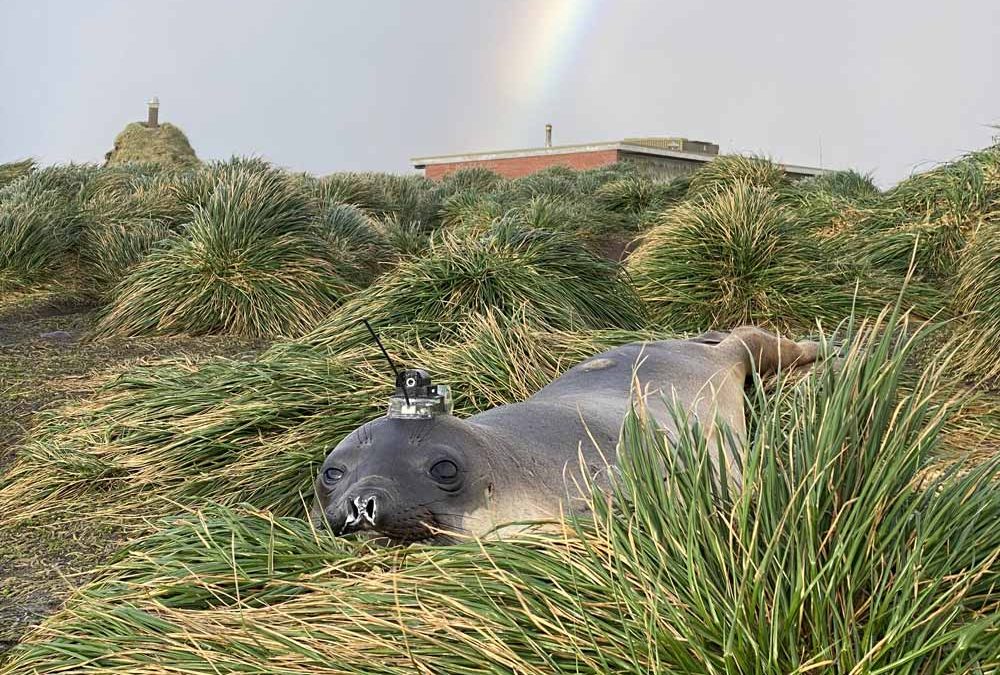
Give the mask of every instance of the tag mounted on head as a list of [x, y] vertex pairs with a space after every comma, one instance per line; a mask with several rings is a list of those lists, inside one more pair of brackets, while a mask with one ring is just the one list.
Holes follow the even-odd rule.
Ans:
[[401, 370], [396, 377], [396, 390], [390, 398], [387, 416], [391, 419], [429, 419], [439, 415], [451, 415], [453, 406], [450, 389], [447, 385], [433, 384], [427, 371], [419, 369]]
[[368, 320], [363, 318], [362, 320], [395, 374], [396, 390], [390, 398], [387, 417], [391, 419], [429, 419], [439, 415], [450, 415], [452, 411], [452, 397], [448, 385], [433, 385], [427, 371], [419, 369], [398, 370], [395, 364]]

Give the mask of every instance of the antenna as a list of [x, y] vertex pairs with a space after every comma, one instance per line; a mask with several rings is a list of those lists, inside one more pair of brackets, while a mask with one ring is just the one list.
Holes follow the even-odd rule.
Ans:
[[[363, 323], [365, 325], [388, 362], [398, 380], [399, 371], [371, 325], [366, 318], [362, 318]], [[404, 397], [408, 406], [410, 405], [409, 398], [405, 388], [403, 388]]]

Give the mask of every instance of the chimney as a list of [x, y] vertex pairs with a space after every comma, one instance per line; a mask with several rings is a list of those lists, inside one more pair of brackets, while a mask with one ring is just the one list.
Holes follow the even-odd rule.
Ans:
[[545, 124], [545, 147], [552, 147], [552, 124]]
[[152, 128], [158, 127], [158, 116], [159, 102], [158, 97], [155, 96], [148, 101], [148, 112], [147, 127]]

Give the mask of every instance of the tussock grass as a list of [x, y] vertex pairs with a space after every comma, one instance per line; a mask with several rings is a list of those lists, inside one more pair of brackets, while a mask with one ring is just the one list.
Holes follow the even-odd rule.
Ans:
[[959, 254], [967, 243], [968, 225], [950, 219], [936, 221], [925, 221], [894, 227], [888, 230], [860, 233], [855, 238], [853, 249], [874, 267], [903, 275], [912, 265], [921, 278], [932, 280], [949, 280], [953, 277]]
[[106, 223], [127, 224], [134, 221], [154, 221], [176, 230], [191, 220], [193, 214], [190, 205], [183, 202], [173, 185], [185, 175], [160, 171], [135, 171], [133, 166], [102, 170], [100, 179], [89, 190], [89, 195], [82, 205], [85, 221], [92, 225], [100, 225]]
[[155, 231], [166, 235], [166, 228], [175, 229], [191, 215], [188, 207], [179, 201], [169, 182], [177, 177], [150, 165], [136, 164], [107, 168], [72, 164], [42, 168], [28, 173], [0, 190], [0, 207], [8, 216], [5, 234], [0, 237], [0, 248], [7, 248], [5, 268], [9, 286], [19, 276], [18, 286], [57, 282], [78, 287], [81, 275], [91, 288], [79, 288], [83, 294], [101, 295], [110, 285], [119, 281], [121, 273], [149, 248], [146, 243]]
[[460, 169], [452, 172], [445, 177], [443, 182], [451, 191], [458, 192], [468, 190], [479, 192], [492, 191], [505, 185], [507, 180], [492, 170], [478, 167]]
[[644, 175], [638, 174], [621, 178], [602, 184], [597, 190], [596, 196], [599, 201], [613, 211], [627, 214], [638, 217], [649, 211], [659, 211], [685, 198], [691, 179], [685, 176], [668, 181], [655, 181]]
[[979, 227], [1000, 211], [1000, 149], [990, 148], [966, 156], [954, 162], [907, 179], [885, 193], [880, 201], [867, 209], [857, 224], [855, 236], [843, 240], [843, 244], [853, 257], [868, 260], [873, 266], [898, 272], [909, 268], [912, 252], [916, 248], [915, 269], [917, 276], [937, 283], [950, 284], [956, 274], [961, 253]]
[[0, 204], [0, 292], [26, 288], [50, 280], [61, 263], [74, 235], [72, 227], [73, 213], [62, 201], [54, 190], [40, 190], [14, 185], [4, 190]]
[[696, 424], [670, 444], [636, 410], [623, 428], [620, 477], [608, 495], [594, 495], [594, 519], [576, 519], [551, 530], [443, 548], [378, 549], [313, 532], [304, 521], [251, 512], [211, 509], [174, 518], [140, 541], [18, 647], [3, 672], [201, 673], [434, 672], [604, 673], [613, 672], [866, 672], [919, 673], [992, 672], [1000, 666], [1000, 618], [995, 591], [1000, 575], [1000, 499], [995, 482], [997, 462], [963, 473], [952, 469], [930, 479], [925, 470], [950, 408], [930, 405], [948, 361], [942, 356], [907, 393], [899, 387], [905, 363], [921, 337], [903, 338], [894, 315], [856, 332], [840, 368], [821, 368], [805, 381], [769, 397], [757, 384], [753, 394], [759, 406], [744, 456], [744, 482], [740, 491], [714, 480], [707, 439]]
[[369, 339], [359, 320], [367, 317], [377, 329], [392, 327], [434, 341], [446, 334], [447, 327], [462, 321], [466, 316], [491, 310], [510, 316], [527, 305], [529, 312], [545, 324], [558, 329], [607, 328], [638, 329], [645, 324], [644, 308], [618, 264], [596, 256], [568, 234], [523, 228], [503, 219], [484, 234], [467, 236], [445, 233], [436, 238], [424, 255], [404, 259], [372, 285], [352, 297], [323, 323], [301, 339], [303, 343], [334, 350]]
[[152, 128], [141, 122], [132, 122], [115, 137], [113, 149], [106, 154], [106, 161], [109, 166], [138, 162], [157, 164], [166, 168], [184, 168], [197, 166], [198, 159], [186, 136], [180, 128], [169, 123], [164, 123]]
[[95, 164], [70, 164], [56, 165], [35, 169], [18, 180], [12, 182], [0, 190], [0, 200], [4, 200], [10, 191], [39, 193], [52, 190], [64, 204], [68, 205], [85, 197], [103, 171]]
[[954, 310], [964, 317], [963, 326], [979, 338], [973, 342], [975, 348], [965, 350], [963, 368], [971, 376], [985, 377], [996, 390], [1000, 391], [1000, 365], [997, 361], [997, 356], [1000, 352], [1000, 208], [997, 215], [975, 233], [970, 244], [964, 248], [959, 259], [957, 281], [953, 296]]
[[0, 164], [0, 189], [1, 189], [34, 171], [37, 165], [33, 159], [26, 159]]
[[882, 193], [874, 184], [870, 176], [852, 170], [833, 172], [797, 181], [781, 190], [782, 202], [791, 209], [793, 222], [809, 229], [824, 238], [830, 238], [853, 232], [881, 201]]
[[229, 173], [215, 185], [204, 206], [199, 206], [183, 234], [170, 238], [134, 267], [114, 291], [111, 304], [97, 329], [103, 335], [204, 334], [221, 332], [248, 336], [272, 336], [301, 334], [325, 316], [352, 287], [341, 276], [312, 222], [315, 215], [312, 201], [281, 173], [270, 170], [225, 169]]
[[863, 202], [878, 199], [882, 193], [874, 183], [870, 174], [862, 174], [853, 170], [840, 170], [827, 173], [799, 180], [785, 190], [791, 196], [802, 196], [820, 193], [856, 202]]
[[579, 202], [572, 198], [547, 195], [540, 195], [532, 198], [515, 209], [511, 214], [527, 227], [549, 231], [573, 233], [586, 240], [593, 239], [602, 235], [626, 232], [631, 228], [628, 216], [605, 210], [595, 206], [592, 202]]
[[640, 226], [646, 213], [680, 197], [679, 185], [652, 182], [631, 165], [623, 163], [609, 167], [578, 172], [560, 166], [552, 167], [515, 180], [500, 180], [492, 173], [479, 174], [456, 172], [445, 179], [439, 189], [441, 199], [438, 209], [439, 223], [450, 232], [483, 233], [500, 221], [515, 222], [524, 227], [575, 234], [593, 250], [601, 252], [608, 240], [634, 233]]
[[[881, 192], [859, 173], [840, 172], [790, 185], [774, 164], [755, 158], [720, 158], [691, 177], [656, 184], [627, 164], [580, 173], [559, 167], [511, 182], [484, 171], [458, 172], [438, 184], [416, 177], [340, 173], [320, 179], [278, 170], [261, 160], [240, 158], [172, 172], [148, 165], [50, 167], [25, 172], [0, 190], [0, 282], [31, 289], [64, 275], [111, 290], [101, 334], [226, 333], [302, 337], [277, 344], [256, 359], [161, 363], [130, 370], [89, 399], [42, 415], [0, 482], [2, 526], [47, 527], [81, 519], [148, 533], [24, 643], [2, 672], [198, 673], [429, 672], [991, 672], [1000, 670], [996, 473], [1000, 441], [998, 260], [1000, 163], [990, 148]], [[801, 335], [854, 314], [870, 317], [900, 293], [915, 315], [951, 317], [933, 341], [892, 315], [830, 340], [845, 347], [844, 363], [796, 381], [754, 383], [742, 491], [712, 481], [706, 441], [697, 425], [669, 446], [637, 410], [624, 429], [619, 482], [594, 500], [595, 519], [571, 521], [509, 541], [385, 550], [323, 536], [299, 518], [319, 461], [345, 434], [382, 411], [392, 378], [359, 319], [370, 318], [400, 364], [424, 366], [453, 387], [461, 416], [523, 399], [587, 355], [632, 340], [753, 322]], [[600, 238], [644, 231], [626, 270], [593, 253]]]
[[321, 177], [315, 187], [318, 198], [325, 202], [349, 204], [369, 212], [375, 212], [382, 206], [382, 199], [369, 175], [361, 173], [342, 172]]
[[156, 245], [170, 238], [173, 233], [168, 226], [153, 220], [132, 222], [127, 224], [113, 221], [88, 227], [82, 238], [80, 250], [80, 261], [88, 276], [88, 280], [95, 286], [90, 289], [93, 293], [112, 288], [124, 278], [133, 267], [142, 261]]
[[[171, 187], [178, 200], [189, 208], [203, 207], [207, 205], [218, 185], [227, 183], [243, 175], [252, 174], [269, 175], [277, 170], [268, 162], [258, 157], [233, 156], [229, 160], [208, 162], [194, 169], [177, 173], [171, 180]], [[292, 184], [298, 183], [299, 189], [306, 190], [306, 185], [290, 176], [288, 181]]]
[[452, 231], [462, 231], [466, 233], [476, 232], [481, 233], [486, 231], [506, 213], [509, 209], [502, 197], [492, 193], [484, 193], [474, 190], [461, 190], [444, 200], [440, 210], [442, 227]]
[[103, 298], [159, 243], [180, 232], [193, 215], [190, 206], [182, 202], [172, 186], [178, 175], [143, 166], [124, 165], [113, 169], [105, 169], [81, 207], [82, 217], [78, 253], [81, 270], [86, 277], [90, 294]]
[[882, 298], [869, 296], [867, 287], [858, 291], [848, 270], [836, 267], [834, 250], [825, 247], [821, 240], [797, 227], [775, 192], [746, 183], [738, 183], [699, 199], [685, 201], [664, 213], [658, 225], [644, 235], [626, 263], [641, 297], [646, 301], [655, 323], [677, 330], [698, 330], [751, 323], [767, 325], [785, 331], [809, 331], [818, 319], [836, 323], [856, 309], [880, 309], [895, 293]]
[[777, 164], [763, 157], [736, 155], [722, 155], [707, 163], [692, 174], [688, 191], [693, 196], [706, 195], [726, 187], [742, 183], [761, 188], [780, 188], [787, 185], [788, 179], [783, 170]]
[[932, 170], [917, 174], [903, 181], [885, 194], [889, 202], [901, 212], [903, 218], [927, 214], [933, 221], [947, 215], [959, 220], [971, 220], [977, 215], [994, 208], [1000, 195], [1000, 182], [998, 172], [1000, 165], [1000, 147], [993, 147], [971, 153], [957, 160], [940, 166]]
[[321, 210], [316, 223], [320, 235], [328, 245], [332, 258], [339, 261], [340, 274], [355, 283], [360, 284], [368, 283], [391, 265], [400, 251], [399, 242], [360, 208], [351, 204], [328, 202]]

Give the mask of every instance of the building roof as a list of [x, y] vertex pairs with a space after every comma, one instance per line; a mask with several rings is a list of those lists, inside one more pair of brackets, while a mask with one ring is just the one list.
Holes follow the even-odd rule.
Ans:
[[[422, 169], [430, 165], [459, 163], [507, 159], [615, 150], [635, 154], [665, 157], [702, 163], [709, 162], [718, 155], [663, 149], [648, 145], [631, 142], [627, 140], [621, 141], [542, 147], [473, 153], [416, 157], [410, 160], [415, 169]], [[821, 175], [829, 172], [829, 170], [812, 167], [778, 163], [785, 172], [801, 175]]]

